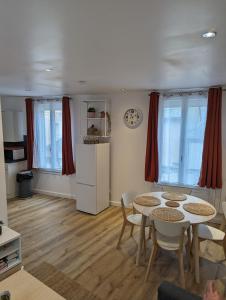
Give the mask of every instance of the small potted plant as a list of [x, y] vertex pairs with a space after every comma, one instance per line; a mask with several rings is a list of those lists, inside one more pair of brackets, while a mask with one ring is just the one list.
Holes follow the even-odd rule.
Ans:
[[0, 220], [0, 235], [2, 235], [2, 225], [4, 224], [3, 221]]
[[95, 108], [93, 107], [89, 107], [88, 109], [87, 116], [88, 114], [88, 118], [95, 118], [96, 112]]

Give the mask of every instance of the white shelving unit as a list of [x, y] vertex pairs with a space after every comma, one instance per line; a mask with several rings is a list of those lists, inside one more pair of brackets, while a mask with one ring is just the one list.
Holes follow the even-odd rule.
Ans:
[[[21, 235], [15, 231], [3, 225], [2, 230], [2, 235], [0, 235], [0, 261], [5, 261], [7, 265], [4, 269], [0, 270], [0, 276], [5, 274], [7, 272], [13, 268], [20, 265], [22, 261], [21, 252]], [[8, 257], [12, 255], [15, 254], [15, 258], [11, 260]]]
[[[85, 100], [81, 100], [80, 113], [80, 121], [81, 119], [80, 128], [80, 134], [82, 138], [87, 137], [93, 137], [100, 138], [100, 143], [105, 142], [109, 142], [111, 130], [110, 109], [110, 101], [105, 99], [99, 99], [101, 100], [95, 99], [87, 99]], [[89, 135], [88, 130], [92, 125], [99, 131], [99, 134], [90, 134]], [[91, 107], [95, 109], [95, 116], [93, 117], [89, 117], [88, 113], [88, 109], [91, 108]]]
[[[80, 142], [76, 147], [76, 159], [77, 163], [76, 167], [77, 171], [76, 175], [77, 185], [77, 209], [81, 211], [95, 215], [109, 207], [110, 195], [109, 196], [110, 188], [110, 140], [111, 130], [110, 107], [110, 101], [106, 96], [88, 95], [81, 95], [78, 99], [80, 102]], [[97, 130], [95, 134], [90, 134], [90, 130], [87, 130], [93, 125]], [[88, 113], [89, 108], [95, 108], [95, 113], [91, 117]]]

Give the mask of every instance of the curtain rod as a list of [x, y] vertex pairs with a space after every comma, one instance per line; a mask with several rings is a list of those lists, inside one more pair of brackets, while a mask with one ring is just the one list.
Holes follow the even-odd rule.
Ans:
[[215, 88], [222, 87], [222, 91], [226, 91], [226, 86], [213, 86], [209, 87], [195, 88], [187, 88], [175, 89], [177, 88], [173, 89], [151, 89], [150, 92], [168, 93], [188, 93], [203, 92], [208, 91], [208, 89], [212, 87], [213, 88]]
[[[43, 97], [32, 97], [30, 98], [34, 101], [61, 101], [63, 97], [64, 96], [59, 96], [48, 98], [49, 97], [45, 97], [41, 96]], [[72, 98], [67, 96], [66, 96], [64, 97], [68, 97], [70, 101]]]

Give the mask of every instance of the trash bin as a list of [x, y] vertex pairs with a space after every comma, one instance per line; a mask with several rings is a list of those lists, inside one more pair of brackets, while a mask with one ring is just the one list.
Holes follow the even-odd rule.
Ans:
[[32, 182], [33, 174], [31, 170], [27, 170], [29, 171], [22, 171], [18, 173], [17, 174], [17, 179], [16, 177], [18, 184], [19, 188], [18, 189], [18, 196], [21, 198], [25, 198], [30, 197], [33, 195], [32, 190]]

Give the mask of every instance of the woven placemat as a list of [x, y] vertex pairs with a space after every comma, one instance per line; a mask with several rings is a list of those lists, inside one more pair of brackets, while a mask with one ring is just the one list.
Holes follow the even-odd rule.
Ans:
[[142, 196], [137, 198], [133, 201], [137, 204], [144, 206], [148, 206], [150, 207], [160, 205], [161, 202], [160, 199], [157, 198], [152, 196]]
[[179, 207], [180, 206], [178, 202], [174, 201], [168, 201], [164, 204], [167, 206], [172, 207]]
[[204, 216], [208, 216], [214, 214], [215, 212], [215, 211], [210, 205], [201, 203], [188, 203], [183, 205], [184, 210], [185, 210], [193, 214]]
[[165, 192], [167, 193], [163, 193], [162, 196], [165, 199], [173, 201], [183, 201], [187, 199], [187, 196], [185, 194], [172, 192]]
[[154, 217], [164, 221], [173, 222], [180, 221], [184, 219], [184, 214], [180, 211], [176, 209], [172, 208], [161, 207], [153, 210], [152, 215]]

